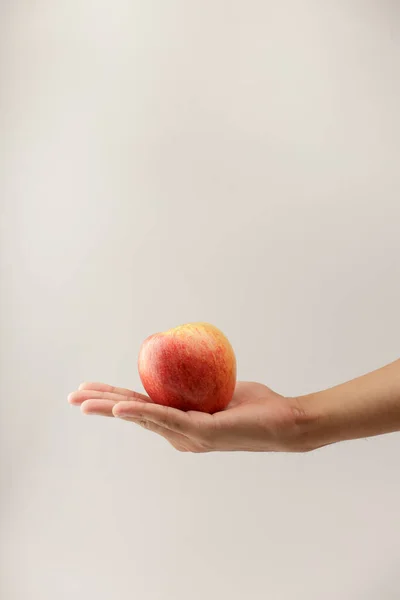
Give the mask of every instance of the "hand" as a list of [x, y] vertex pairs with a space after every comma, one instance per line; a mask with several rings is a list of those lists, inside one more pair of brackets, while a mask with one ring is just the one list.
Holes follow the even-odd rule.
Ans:
[[305, 450], [304, 434], [307, 417], [298, 399], [283, 397], [262, 384], [249, 382], [238, 382], [231, 402], [225, 410], [212, 415], [194, 411], [185, 412], [153, 403], [149, 397], [132, 391], [99, 383], [85, 383], [69, 396], [69, 402], [74, 405], [80, 405], [83, 414], [115, 417], [138, 424], [162, 436], [179, 451], [199, 453], [213, 451], [281, 451], [291, 452]]

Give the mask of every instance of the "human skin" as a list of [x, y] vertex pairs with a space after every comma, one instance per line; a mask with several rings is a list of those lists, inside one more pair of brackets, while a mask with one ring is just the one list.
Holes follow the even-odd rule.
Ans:
[[299, 397], [284, 397], [260, 383], [238, 382], [231, 402], [225, 410], [212, 414], [191, 411], [187, 412], [153, 403], [148, 396], [129, 390], [115, 387], [101, 383], [85, 383], [80, 385], [78, 390], [69, 395], [69, 403], [80, 407], [84, 414], [114, 417], [139, 425], [163, 437], [179, 451], [196, 453], [215, 451], [260, 451], [306, 452], [341, 441], [367, 437], [393, 432], [400, 430], [400, 359], [384, 367], [332, 388]]

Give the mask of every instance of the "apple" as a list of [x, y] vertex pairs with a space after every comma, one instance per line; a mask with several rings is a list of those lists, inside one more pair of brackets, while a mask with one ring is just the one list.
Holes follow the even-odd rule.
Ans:
[[139, 374], [144, 387], [153, 402], [187, 411], [192, 410], [213, 413], [224, 410], [232, 398], [236, 382], [236, 358], [232, 347], [225, 335], [213, 325], [201, 321], [182, 325], [164, 332], [153, 334], [144, 341], [140, 350], [138, 362]]

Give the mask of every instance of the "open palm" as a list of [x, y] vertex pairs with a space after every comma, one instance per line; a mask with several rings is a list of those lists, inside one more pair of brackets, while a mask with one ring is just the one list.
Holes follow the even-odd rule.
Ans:
[[164, 437], [179, 451], [202, 452], [230, 450], [249, 451], [295, 451], [299, 428], [299, 422], [303, 418], [302, 412], [296, 400], [283, 397], [262, 384], [250, 382], [238, 382], [232, 400], [225, 410], [212, 415], [195, 411], [185, 412], [153, 403], [148, 396], [129, 390], [100, 383], [85, 383], [80, 385], [78, 390], [69, 395], [69, 403], [79, 406], [84, 414], [117, 417], [140, 425]]

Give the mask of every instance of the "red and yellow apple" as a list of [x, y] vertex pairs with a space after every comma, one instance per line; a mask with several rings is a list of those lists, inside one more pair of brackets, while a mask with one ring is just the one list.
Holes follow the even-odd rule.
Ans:
[[192, 410], [213, 413], [223, 410], [231, 402], [236, 382], [236, 358], [232, 347], [225, 335], [216, 327], [207, 323], [200, 322], [182, 325], [164, 332], [153, 334], [144, 341], [140, 350], [138, 362], [139, 374], [145, 389], [153, 402], [187, 411]]

